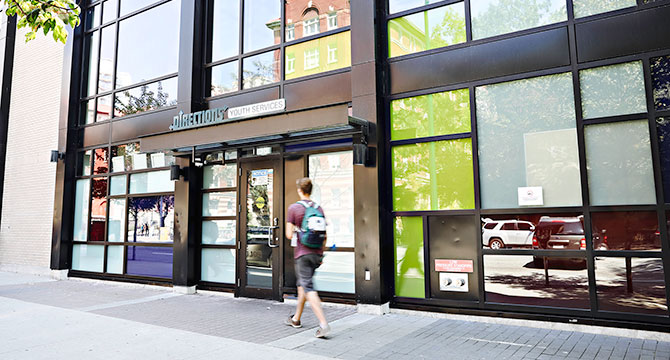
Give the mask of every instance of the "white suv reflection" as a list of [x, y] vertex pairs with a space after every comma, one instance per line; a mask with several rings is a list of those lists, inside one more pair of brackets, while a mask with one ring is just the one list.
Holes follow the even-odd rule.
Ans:
[[507, 247], [532, 247], [532, 235], [535, 228], [531, 222], [516, 220], [495, 220], [485, 219], [482, 228], [482, 238], [484, 246], [488, 246], [492, 249], [499, 249]]

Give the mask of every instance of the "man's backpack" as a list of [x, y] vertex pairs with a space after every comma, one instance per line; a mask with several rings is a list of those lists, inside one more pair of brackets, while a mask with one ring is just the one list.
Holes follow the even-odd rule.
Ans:
[[321, 248], [326, 237], [326, 224], [324, 215], [317, 204], [313, 202], [311, 204], [304, 201], [298, 201], [298, 203], [305, 207], [305, 212], [301, 226], [300, 233], [300, 240], [303, 245], [310, 248]]

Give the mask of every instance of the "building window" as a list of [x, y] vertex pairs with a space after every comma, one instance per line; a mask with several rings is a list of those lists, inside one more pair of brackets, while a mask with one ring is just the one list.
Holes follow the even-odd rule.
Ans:
[[286, 37], [285, 41], [291, 41], [295, 39], [295, 25], [293, 24], [291, 24], [286, 26]]
[[287, 54], [286, 57], [286, 74], [292, 74], [295, 70], [295, 55], [293, 54]]
[[332, 30], [337, 28], [338, 26], [337, 13], [329, 13], [327, 19], [328, 30]]
[[579, 74], [581, 93], [583, 118], [588, 119], [638, 113], [643, 113], [647, 111], [643, 67], [641, 61], [632, 62], [581, 70]]
[[533, 206], [578, 206], [582, 205], [580, 168], [574, 102], [573, 80], [571, 73], [565, 73], [477, 87], [476, 92], [476, 102], [481, 200], [482, 208], [491, 209], [517, 208], [524, 205], [518, 194], [527, 187], [540, 187], [543, 194], [543, 202]]
[[243, 89], [246, 89], [270, 84], [279, 81], [280, 74], [279, 61], [280, 50], [274, 50], [250, 57], [244, 58], [242, 63], [243, 69]]
[[308, 70], [316, 68], [319, 66], [319, 49], [317, 48], [312, 48], [314, 49], [305, 50], [304, 55], [304, 70]]
[[418, 298], [426, 298], [425, 285], [424, 250], [423, 217], [396, 217], [394, 229], [395, 281], [395, 292], [396, 296]]
[[[389, 50], [389, 58], [427, 50], [439, 48], [466, 42], [465, 9], [463, 2], [457, 3], [393, 19], [388, 22]], [[431, 19], [448, 19], [442, 22], [432, 23]]]
[[319, 25], [319, 20], [318, 16], [313, 18], [306, 20], [303, 21], [303, 36], [308, 36], [317, 34], [320, 32]]
[[493, 0], [489, 1], [475, 1], [471, 2], [471, 11], [473, 40], [504, 34], [567, 20], [567, 13], [565, 0], [548, 0], [543, 2], [543, 6], [539, 7], [532, 2], [520, 2], [516, 4], [513, 11], [509, 9], [509, 2], [505, 0]]
[[579, 18], [620, 9], [628, 7], [636, 6], [637, 4], [636, 0], [612, 0], [608, 1], [596, 0], [573, 0], [573, 5], [575, 18]]
[[337, 45], [335, 44], [329, 44], [328, 47], [328, 64], [335, 63], [338, 61], [337, 56]]

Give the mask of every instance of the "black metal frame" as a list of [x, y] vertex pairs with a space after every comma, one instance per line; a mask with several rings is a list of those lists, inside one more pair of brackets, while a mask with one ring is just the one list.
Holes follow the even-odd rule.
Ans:
[[[573, 321], [630, 327], [644, 327], [638, 324], [670, 324], [668, 316], [643, 315], [602, 311], [598, 310], [597, 292], [595, 280], [595, 257], [638, 257], [663, 259], [666, 285], [670, 284], [670, 247], [666, 222], [666, 211], [670, 210], [670, 205], [664, 203], [656, 124], [657, 117], [670, 115], [670, 111], [657, 112], [654, 107], [649, 64], [651, 58], [670, 54], [670, 49], [649, 51], [634, 55], [627, 55], [601, 60], [579, 63], [577, 55], [575, 24], [632, 13], [642, 9], [664, 6], [668, 3], [643, 4], [640, 0], [638, 6], [578, 19], [574, 18], [571, 3], [567, 3], [568, 21], [472, 41], [470, 18], [470, 0], [464, 0], [466, 16], [466, 27], [467, 41], [461, 44], [390, 58], [386, 48], [381, 60], [385, 70], [397, 62], [447, 52], [452, 50], [545, 31], [551, 29], [567, 28], [569, 41], [570, 65], [511, 75], [504, 74], [497, 77], [395, 93], [391, 93], [390, 79], [385, 77], [384, 110], [388, 111], [393, 100], [445, 91], [468, 88], [470, 95], [470, 101], [475, 199], [475, 208], [468, 210], [416, 211], [393, 211], [391, 197], [386, 197], [384, 205], [388, 209], [388, 216], [420, 216], [424, 224], [424, 258], [429, 259], [428, 217], [436, 215], [471, 215], [480, 228], [480, 217], [487, 215], [512, 215], [578, 212], [584, 214], [585, 234], [587, 245], [586, 251], [527, 250], [513, 249], [494, 250], [483, 248], [481, 231], [477, 236], [479, 268], [474, 271], [479, 274], [479, 302], [472, 302], [455, 300], [451, 301], [430, 298], [430, 265], [426, 259], [425, 271], [426, 299], [412, 299], [393, 296], [392, 305], [404, 308], [424, 308], [436, 311], [463, 312], [463, 308], [473, 310], [464, 312], [498, 316], [502, 312], [532, 318], [536, 314], [545, 314], [557, 321], [562, 321], [560, 316], [570, 316]], [[475, 95], [475, 88], [479, 86], [568, 72], [572, 74], [578, 141], [582, 197], [582, 206], [559, 208], [482, 209], [480, 194]], [[591, 206], [589, 197], [584, 134], [584, 126], [595, 124], [648, 119], [657, 199], [657, 204], [622, 206]], [[505, 304], [498, 304], [486, 301], [483, 255], [534, 255], [558, 257], [586, 257], [589, 286], [590, 310], [585, 310]], [[586, 120], [582, 118], [581, 94], [579, 84], [579, 70], [628, 62], [641, 61], [643, 65], [647, 104], [647, 112], [640, 114], [631, 114]], [[591, 212], [614, 211], [657, 211], [663, 252], [631, 251], [599, 251], [593, 249], [591, 233]], [[461, 138], [466, 134], [456, 134], [398, 141], [390, 141], [390, 112], [383, 115], [386, 154], [390, 154], [393, 146]], [[459, 2], [455, 0], [447, 0], [389, 15], [387, 11], [382, 25], [382, 44], [388, 44], [388, 20]], [[392, 161], [389, 157], [383, 164], [386, 181], [380, 182], [380, 193], [392, 194]], [[390, 224], [382, 231], [392, 238], [393, 230]], [[666, 304], [670, 304], [670, 288], [666, 287]], [[387, 1], [381, 0], [382, 5], [388, 9]], [[655, 327], [667, 331], [667, 327], [659, 326]]]

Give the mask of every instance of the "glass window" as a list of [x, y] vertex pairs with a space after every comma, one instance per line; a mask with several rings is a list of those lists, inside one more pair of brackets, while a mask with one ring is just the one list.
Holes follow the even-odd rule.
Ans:
[[393, 204], [394, 211], [474, 209], [474, 186], [471, 139], [453, 140], [398, 146], [392, 147], [393, 181]]
[[670, 110], [670, 56], [663, 57], [653, 58], [650, 60], [651, 66], [651, 72], [655, 107], [657, 111], [666, 110]]
[[304, 70], [309, 70], [315, 68], [319, 66], [319, 49], [317, 48], [312, 48], [314, 49], [309, 49], [304, 51]]
[[451, 91], [419, 96], [391, 101], [391, 140], [399, 140], [470, 132], [470, 117], [469, 94], [468, 88]]
[[230, 62], [215, 66], [209, 69], [211, 73], [211, 81], [208, 96], [215, 96], [238, 91], [239, 88], [238, 61]]
[[214, 249], [209, 248], [205, 249], [202, 249], [201, 266], [201, 280], [204, 281], [220, 283], [227, 283], [231, 284], [235, 283], [235, 267], [236, 263], [235, 258], [235, 249]]
[[577, 206], [582, 205], [579, 161], [572, 80], [571, 74], [565, 73], [477, 87], [476, 94], [480, 182], [482, 208], [516, 208], [521, 206], [519, 202], [519, 189], [526, 187], [540, 187], [542, 192], [541, 206], [549, 207], [560, 206]]
[[133, 246], [127, 247], [127, 274], [132, 275], [167, 278], [171, 279], [173, 266], [172, 262], [173, 256], [173, 251], [172, 247]]
[[497, 225], [499, 223], [495, 222], [487, 222], [483, 227], [483, 229], [494, 229]]
[[636, 0], [609, 0], [605, 1], [601, 0], [573, 0], [573, 5], [575, 18], [578, 18], [592, 15], [611, 11], [628, 7], [636, 6]]
[[[508, 248], [519, 248], [549, 250], [586, 250], [586, 245], [584, 221], [584, 216], [579, 213], [540, 213], [524, 215], [513, 214], [509, 215], [489, 215], [482, 219], [482, 248], [498, 249]], [[534, 258], [536, 267], [543, 267], [543, 258]], [[498, 228], [490, 225], [492, 221], [495, 223], [504, 221], [503, 225]], [[576, 259], [575, 262], [585, 264], [582, 259]], [[594, 238], [594, 244], [598, 241]]]
[[656, 119], [658, 141], [659, 147], [660, 166], [662, 175], [663, 189], [666, 203], [670, 203], [670, 118], [665, 117]]
[[585, 138], [587, 169], [589, 184], [589, 194], [592, 205], [613, 205], [656, 204], [655, 190], [648, 124], [646, 120], [631, 121], [591, 125], [585, 126]]
[[567, 20], [566, 0], [547, 0], [539, 3], [534, 1], [502, 0], [479, 0], [471, 2], [472, 30], [474, 40], [518, 31], [550, 24]]
[[485, 294], [487, 302], [556, 307], [590, 309], [588, 277], [584, 259], [556, 258], [546, 270], [542, 267], [533, 266], [534, 260], [533, 256], [497, 255], [484, 255], [484, 264]]
[[203, 194], [202, 207], [202, 216], [236, 216], [236, 192], [224, 192], [222, 193], [207, 193]]
[[212, 50], [211, 59], [207, 59], [208, 61], [216, 61], [240, 54], [239, 43], [239, 1], [219, 0], [215, 0], [213, 5], [212, 40]]
[[[130, 13], [135, 11], [146, 7], [157, 2], [157, 0], [120, 0], [121, 2], [120, 15], [123, 16]], [[172, 1], [175, 2], [180, 2], [178, 1]]]
[[396, 296], [404, 297], [425, 298], [425, 286], [423, 234], [423, 219], [420, 217], [395, 217], [394, 239], [395, 259], [395, 292]]
[[81, 112], [80, 117], [80, 124], [84, 125], [85, 124], [92, 124], [95, 120], [95, 110], [96, 100], [92, 99], [87, 101], [82, 102]]
[[600, 310], [630, 313], [639, 313], [668, 316], [668, 310], [666, 301], [663, 259], [651, 258], [632, 258], [598, 257], [596, 261], [595, 273], [597, 290], [598, 306]]
[[211, 220], [211, 221], [202, 221], [202, 244], [231, 245], [235, 245], [236, 241], [236, 220]]
[[464, 3], [461, 2], [390, 20], [388, 24], [389, 48], [389, 57], [394, 57], [466, 42]]
[[130, 198], [128, 205], [127, 242], [156, 243], [173, 243], [174, 207], [174, 196], [170, 195], [164, 196], [158, 196]]
[[90, 190], [90, 179], [81, 179], [76, 181], [75, 203], [74, 218], [73, 241], [87, 241], [87, 230]]
[[586, 119], [647, 112], [643, 70], [641, 61], [607, 66], [583, 70], [579, 71], [583, 117]]
[[105, 272], [115, 274], [123, 274], [124, 252], [124, 246], [107, 246], [107, 268]]
[[288, 74], [292, 74], [295, 70], [295, 54], [291, 53], [287, 53], [286, 58], [286, 69], [285, 71], [288, 79]]
[[328, 30], [332, 30], [337, 28], [338, 26], [338, 17], [337, 13], [329, 13], [327, 17], [328, 29]]
[[[169, 74], [178, 72], [178, 60], [180, 12], [180, 1], [171, 1], [167, 3], [120, 22], [119, 31], [117, 62], [116, 87], [123, 87]], [[125, 0], [121, 4], [122, 13], [129, 0]], [[144, 1], [134, 1], [132, 3], [140, 3]]]
[[73, 244], [72, 263], [72, 269], [76, 270], [94, 272], [103, 272], [104, 245], [91, 245]]
[[83, 50], [84, 57], [83, 66], [84, 68], [82, 86], [82, 96], [86, 97], [96, 94], [98, 67], [98, 60], [100, 41], [100, 32], [96, 31], [84, 37], [84, 52]]
[[78, 153], [78, 160], [77, 158], [78, 163], [77, 176], [86, 176], [91, 174], [93, 151], [88, 149], [87, 151], [83, 151]]
[[126, 200], [124, 199], [109, 199], [109, 222], [107, 232], [108, 236], [106, 241], [113, 242], [122, 242], [125, 240], [123, 236], [124, 234], [124, 229], [123, 227], [125, 223], [126, 207], [125, 208]]
[[98, 72], [98, 93], [110, 91], [113, 89], [114, 56], [115, 52], [116, 26], [112, 25], [113, 26], [108, 26], [102, 29], [101, 36], [100, 61]]
[[307, 75], [311, 75], [343, 68], [351, 66], [351, 31], [344, 32], [286, 47], [287, 60], [286, 60], [288, 69], [289, 53], [294, 61], [298, 62], [292, 66], [297, 70], [289, 73], [287, 69], [286, 79], [292, 79]]
[[114, 116], [119, 117], [157, 109], [169, 106], [173, 106], [177, 104], [177, 77], [156, 82], [116, 93], [115, 98], [115, 103]]
[[328, 237], [326, 247], [354, 247], [354, 209], [353, 178], [353, 153], [348, 151], [333, 153], [328, 153], [309, 156], [309, 177], [313, 182], [312, 199], [323, 207], [326, 216]]
[[108, 152], [107, 148], [98, 148], [93, 151], [94, 159], [93, 174], [102, 174], [107, 173], [109, 168], [108, 165]]
[[407, 10], [429, 4], [436, 3], [443, 0], [389, 0], [389, 12], [394, 13]]
[[280, 32], [281, 2], [276, 0], [244, 0], [244, 10], [243, 49], [245, 53], [274, 45], [279, 44], [280, 40]]
[[[139, 168], [134, 167], [134, 155], [139, 153], [139, 143], [129, 143], [131, 144], [120, 145], [112, 147], [112, 172], [118, 172], [129, 171]], [[140, 158], [139, 161], [141, 163], [146, 163], [146, 157], [144, 160]]]
[[321, 266], [315, 270], [313, 280], [315, 290], [334, 292], [355, 294], [355, 279], [354, 268], [355, 254], [352, 252], [340, 252], [326, 251]]
[[228, 164], [224, 165], [217, 165], [205, 166], [203, 169], [203, 188], [206, 189], [219, 188], [234, 187], [236, 186], [237, 172], [237, 166], [234, 164]]
[[592, 229], [594, 250], [644, 250], [661, 251], [661, 240], [656, 212], [605, 212], [601, 213], [592, 213]]
[[101, 97], [97, 98], [97, 109], [95, 122], [99, 122], [109, 120], [112, 116], [112, 95], [108, 95]]
[[91, 193], [91, 214], [89, 231], [90, 229], [89, 241], [105, 241], [105, 233], [107, 209], [107, 202], [106, 198], [107, 192], [107, 177], [103, 178], [93, 178], [91, 181], [92, 186]]
[[318, 13], [312, 12], [311, 15], [315, 17], [313, 17], [309, 19], [304, 20], [303, 23], [303, 36], [308, 36], [318, 34], [320, 31]]
[[248, 89], [273, 83], [279, 81], [280, 73], [280, 57], [279, 59], [280, 53], [279, 49], [243, 59], [243, 89]]
[[295, 40], [295, 25], [293, 24], [289, 24], [291, 25], [286, 25], [286, 32], [285, 41], [290, 41]]
[[117, 18], [118, 6], [118, 0], [108, 0], [103, 3], [103, 18], [102, 23], [106, 23]]
[[110, 177], [110, 188], [109, 192], [111, 196], [116, 195], [122, 195], [126, 193], [126, 178], [125, 174], [120, 176], [114, 176]]
[[174, 182], [170, 180], [170, 170], [163, 171], [155, 171], [139, 173], [130, 175], [130, 194], [152, 193], [163, 192], [170, 192], [174, 191]]

